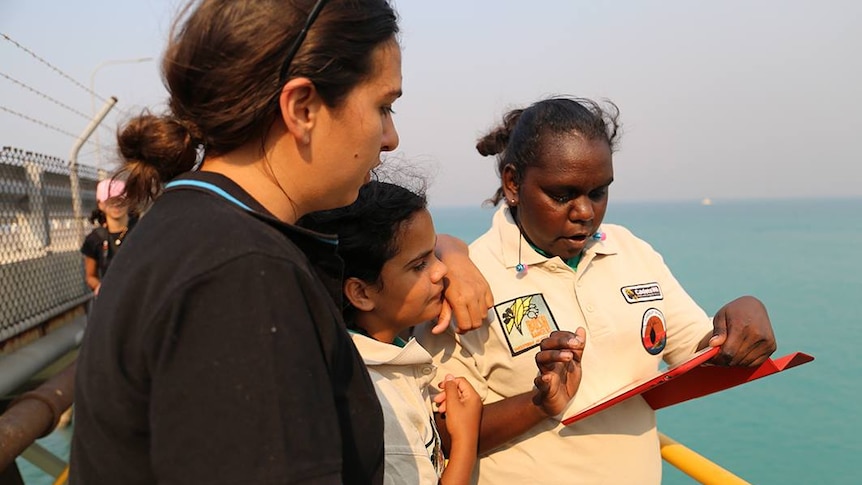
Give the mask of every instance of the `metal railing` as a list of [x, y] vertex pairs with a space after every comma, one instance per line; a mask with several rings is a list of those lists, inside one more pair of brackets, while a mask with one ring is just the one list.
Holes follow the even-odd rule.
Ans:
[[88, 167], [78, 167], [79, 193], [73, 195], [68, 164], [60, 159], [4, 146], [0, 151], [0, 289], [0, 344], [22, 334], [88, 299], [90, 294], [83, 277], [83, 260], [79, 250], [81, 242], [77, 230], [81, 222], [74, 217], [73, 200], [78, 196], [83, 207], [92, 209], [96, 208], [95, 189], [99, 176], [95, 169]]
[[[46, 435], [56, 424], [61, 412], [71, 404], [71, 392], [74, 382], [74, 364], [60, 374], [35, 391], [22, 396], [8, 409], [6, 414], [0, 415], [0, 444], [0, 460], [0, 472], [19, 455], [31, 460], [41, 462], [40, 467], [51, 476], [55, 478], [55, 485], [65, 484], [69, 473], [68, 464], [33, 443], [36, 438]], [[697, 482], [706, 485], [745, 485], [749, 483], [692, 450], [663, 434], [659, 433], [662, 458]], [[46, 404], [46, 399], [52, 399], [54, 404]]]
[[14, 465], [16, 458], [21, 457], [27, 460], [55, 479], [54, 484], [59, 485], [66, 483], [68, 475], [68, 463], [34, 441], [46, 436], [56, 428], [63, 414], [70, 408], [73, 398], [74, 378], [76, 366], [74, 362], [35, 389], [22, 394], [12, 401], [0, 416], [0, 473], [11, 471], [17, 474]]
[[35, 390], [28, 390], [39, 382], [33, 377], [80, 343], [85, 319], [84, 306], [92, 295], [85, 283], [83, 258], [80, 252], [81, 228], [85, 226], [82, 208], [96, 208], [95, 189], [100, 173], [91, 167], [77, 167], [73, 171], [65, 160], [5, 146], [0, 151], [0, 295], [0, 401], [19, 395], [0, 417], [0, 482], [12, 473], [13, 484], [18, 468], [9, 464], [19, 455], [55, 476], [62, 473], [66, 463], [33, 441], [50, 432], [60, 414], [72, 404], [72, 370], [65, 371]]
[[659, 437], [662, 458], [670, 464], [699, 483], [707, 485], [743, 485], [749, 483], [713, 462], [660, 432]]
[[0, 471], [7, 467], [39, 438], [46, 436], [56, 428], [61, 416], [72, 404], [74, 382], [75, 362], [34, 390], [23, 393], [14, 400], [0, 416]]

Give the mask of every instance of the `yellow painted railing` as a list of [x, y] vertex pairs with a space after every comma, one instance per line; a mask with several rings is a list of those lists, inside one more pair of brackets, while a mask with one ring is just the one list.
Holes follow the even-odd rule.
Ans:
[[707, 485], [741, 485], [749, 483], [728, 471], [699, 454], [663, 434], [659, 433], [661, 452], [662, 458], [670, 464], [700, 483]]
[[53, 483], [55, 485], [66, 485], [68, 482], [69, 469], [68, 464], [57, 477]]
[[[740, 478], [699, 454], [663, 434], [659, 433], [661, 452], [662, 458], [670, 464], [689, 476], [694, 480], [705, 485], [751, 485], [746, 481]], [[69, 469], [67, 464], [59, 474], [53, 474], [56, 478], [53, 485], [65, 485], [68, 479]]]

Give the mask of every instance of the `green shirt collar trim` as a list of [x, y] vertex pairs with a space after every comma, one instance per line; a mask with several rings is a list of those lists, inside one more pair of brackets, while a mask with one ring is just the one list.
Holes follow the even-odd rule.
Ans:
[[[583, 251], [576, 256], [565, 261], [565, 262], [573, 271], [577, 271], [577, 267], [583, 255]], [[525, 237], [524, 239], [536, 252], [549, 259], [553, 258], [554, 256], [549, 254], [541, 249], [535, 246], [529, 241]]]

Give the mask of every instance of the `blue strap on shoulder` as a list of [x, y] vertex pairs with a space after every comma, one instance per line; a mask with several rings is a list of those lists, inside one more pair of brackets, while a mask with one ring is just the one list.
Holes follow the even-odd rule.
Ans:
[[169, 182], [165, 185], [165, 189], [184, 186], [201, 188], [214, 193], [243, 209], [250, 212], [254, 212], [249, 206], [234, 197], [221, 188], [213, 184], [206, 182], [194, 180], [177, 180]]
[[[175, 180], [165, 184], [165, 189], [180, 187], [193, 187], [203, 189], [211, 192], [219, 196], [241, 208], [249, 212], [254, 213], [253, 209], [230, 194], [223, 189], [211, 183], [195, 180]], [[324, 238], [325, 237], [313, 236], [318, 240], [325, 243], [333, 245], [338, 245], [338, 239]]]

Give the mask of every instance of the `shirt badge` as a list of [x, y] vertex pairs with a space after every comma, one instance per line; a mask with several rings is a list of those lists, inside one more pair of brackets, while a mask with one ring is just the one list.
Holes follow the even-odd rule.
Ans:
[[520, 354], [536, 346], [553, 331], [558, 330], [558, 326], [542, 294], [535, 294], [520, 297], [498, 304], [494, 308], [511, 352], [513, 356]]
[[622, 287], [620, 290], [625, 299], [629, 304], [659, 300], [663, 300], [663, 296], [659, 283], [653, 282], [652, 283], [648, 283]]
[[665, 318], [662, 312], [655, 308], [649, 308], [644, 314], [642, 318], [642, 325], [641, 329], [642, 341], [644, 347], [647, 352], [652, 355], [656, 355], [662, 352], [665, 347], [667, 338], [667, 328]]

